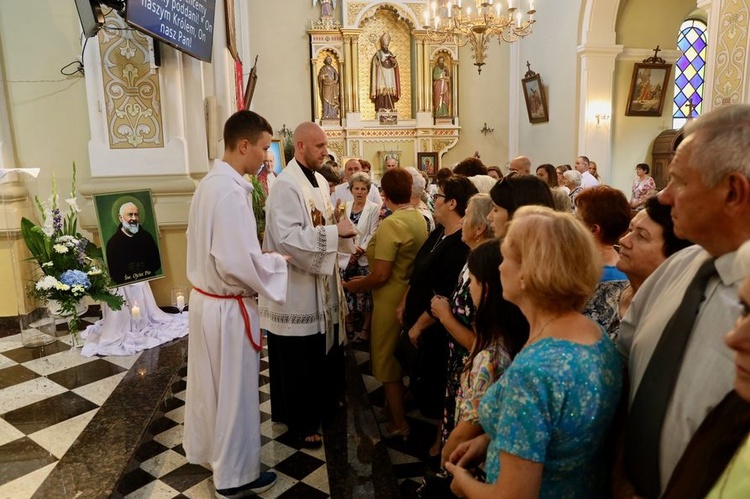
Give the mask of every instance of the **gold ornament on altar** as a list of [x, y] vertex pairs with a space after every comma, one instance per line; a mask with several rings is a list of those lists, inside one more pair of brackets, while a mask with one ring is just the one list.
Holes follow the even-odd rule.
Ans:
[[[424, 11], [424, 28], [430, 41], [441, 44], [451, 42], [460, 46], [471, 45], [473, 57], [479, 73], [485, 63], [486, 50], [492, 38], [497, 38], [498, 42], [512, 43], [530, 34], [535, 20], [534, 0], [508, 0], [508, 7], [503, 13], [502, 0], [477, 0], [473, 2], [458, 0], [437, 0], [432, 2], [430, 8]], [[528, 3], [528, 8], [524, 16], [520, 9], [520, 3]], [[474, 7], [462, 5], [472, 3]]]

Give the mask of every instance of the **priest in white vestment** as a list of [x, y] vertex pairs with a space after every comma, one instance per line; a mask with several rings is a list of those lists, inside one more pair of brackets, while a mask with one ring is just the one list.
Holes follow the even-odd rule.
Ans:
[[317, 171], [327, 158], [327, 141], [325, 133], [317, 124], [307, 122], [300, 125], [294, 132], [295, 157], [277, 178], [266, 204], [266, 229], [263, 249], [282, 253], [290, 257], [289, 279], [286, 303], [282, 305], [262, 296], [259, 301], [262, 328], [268, 330], [272, 420], [285, 423], [300, 447], [317, 448], [322, 444], [321, 425], [324, 419], [332, 415], [343, 393], [344, 377], [343, 334], [338, 333], [338, 325], [342, 324], [346, 308], [337, 265], [337, 251], [353, 252], [352, 238], [356, 235], [356, 228], [346, 216], [339, 217], [330, 201], [328, 182]]
[[240, 111], [229, 118], [224, 129], [225, 152], [223, 160], [216, 160], [212, 169], [199, 184], [190, 208], [188, 228], [187, 269], [188, 278], [194, 287], [190, 299], [187, 394], [185, 408], [184, 447], [189, 463], [210, 464], [218, 497], [240, 497], [265, 491], [275, 483], [276, 473], [260, 471], [260, 423], [258, 381], [262, 339], [255, 297], [256, 293], [272, 302], [284, 302], [287, 290], [287, 261], [280, 254], [262, 253], [256, 234], [256, 225], [251, 202], [252, 186], [242, 175], [256, 173], [270, 144], [273, 129], [264, 118], [250, 111]]

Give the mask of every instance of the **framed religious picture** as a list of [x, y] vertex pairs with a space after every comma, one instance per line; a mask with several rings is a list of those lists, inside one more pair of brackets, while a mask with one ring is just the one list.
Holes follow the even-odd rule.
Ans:
[[140, 190], [98, 194], [93, 195], [93, 199], [102, 246], [104, 259], [112, 279], [118, 286], [164, 277], [160, 252], [158, 228], [150, 190]]
[[425, 172], [429, 177], [434, 177], [437, 172], [438, 168], [438, 152], [422, 152], [417, 154], [418, 169]]
[[633, 72], [625, 115], [630, 116], [661, 116], [666, 96], [666, 89], [671, 87], [670, 77], [672, 64], [635, 63]]
[[548, 109], [545, 95], [540, 76], [537, 72], [522, 79], [522, 84], [527, 112], [530, 123], [540, 123], [549, 121]]
[[283, 169], [286, 165], [284, 154], [284, 150], [281, 144], [281, 139], [273, 139], [269, 150], [272, 154], [274, 159], [274, 163], [273, 170], [274, 174], [279, 175]]

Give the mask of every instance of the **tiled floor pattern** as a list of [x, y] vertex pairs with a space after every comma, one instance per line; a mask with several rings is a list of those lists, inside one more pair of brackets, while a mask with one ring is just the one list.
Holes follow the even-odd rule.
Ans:
[[[408, 410], [410, 405], [407, 400], [407, 416], [411, 429], [411, 433], [407, 440], [399, 439], [386, 440], [388, 452], [399, 487], [402, 499], [410, 499], [416, 497], [416, 491], [429, 467], [426, 463], [429, 449], [436, 437], [437, 421], [425, 419], [416, 409]], [[373, 410], [377, 413], [381, 411], [384, 405], [384, 395], [382, 385], [372, 375], [370, 363], [369, 346], [364, 343], [353, 343], [353, 352], [363, 378]], [[381, 432], [387, 423], [380, 423]]]
[[[77, 438], [137, 359], [138, 355], [125, 357], [87, 358], [80, 355], [79, 350], [71, 348], [64, 321], [58, 327], [59, 340], [45, 347], [30, 349], [22, 346], [20, 334], [0, 338], [0, 499], [30, 497]], [[100, 317], [83, 317], [82, 326], [95, 321]]]
[[[0, 499], [31, 497], [91, 420], [139, 356], [94, 358], [85, 358], [69, 346], [69, 337], [63, 333], [65, 326], [60, 324], [59, 341], [43, 348], [29, 349], [22, 347], [19, 334], [0, 338]], [[214, 496], [210, 469], [187, 463], [182, 446], [186, 368], [182, 367], [143, 437], [142, 442], [119, 482], [115, 496], [133, 498], [208, 498]], [[261, 496], [265, 498], [327, 498], [330, 492], [324, 448], [313, 450], [298, 448], [286, 432], [286, 426], [270, 421], [270, 389], [265, 349], [261, 364], [261, 457], [263, 469], [273, 469], [279, 476], [277, 485]], [[412, 498], [427, 468], [423, 461], [435, 435], [435, 422], [424, 420], [415, 409], [408, 414], [413, 434], [406, 440], [387, 441], [388, 453], [403, 498]], [[382, 386], [371, 376], [367, 346], [356, 345], [353, 351], [373, 408], [377, 411], [383, 406]], [[99, 317], [86, 317], [84, 321], [93, 322]]]
[[[183, 367], [159, 410], [134, 458], [117, 487], [118, 492], [129, 499], [164, 498], [180, 498], [203, 499], [215, 496], [209, 468], [188, 463], [182, 445], [182, 438], [184, 426], [184, 404], [187, 369]], [[301, 449], [296, 445], [283, 424], [273, 423], [270, 418], [270, 386], [268, 374], [267, 353], [264, 348], [261, 363], [260, 401], [261, 419], [261, 461], [263, 470], [273, 469], [278, 475], [277, 485], [259, 497], [289, 499], [296, 498], [315, 499], [329, 497], [329, 486], [324, 447], [315, 450]]]

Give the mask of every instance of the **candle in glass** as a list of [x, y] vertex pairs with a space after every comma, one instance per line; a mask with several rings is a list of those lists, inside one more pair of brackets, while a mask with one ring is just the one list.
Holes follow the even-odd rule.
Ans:
[[136, 302], [131, 309], [131, 316], [133, 320], [140, 320], [141, 318], [141, 313], [140, 309], [137, 305], [137, 303]]

